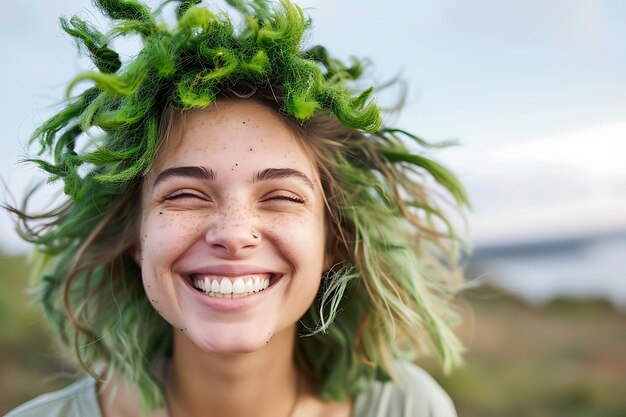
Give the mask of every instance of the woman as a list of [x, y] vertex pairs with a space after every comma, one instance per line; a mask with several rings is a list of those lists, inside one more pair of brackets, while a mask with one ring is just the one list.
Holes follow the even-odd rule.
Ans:
[[[371, 88], [357, 95], [349, 86], [362, 75], [359, 62], [347, 67], [318, 46], [302, 51], [301, 40], [310, 23], [297, 6], [285, 0], [276, 8], [263, 1], [228, 1], [242, 16], [243, 29], [235, 30], [228, 16], [205, 9], [194, 0], [176, 2], [177, 27], [171, 28], [158, 20], [167, 3], [154, 14], [137, 1], [97, 0], [96, 4], [115, 24], [106, 36], [78, 17], [60, 21], [65, 31], [80, 41], [98, 69], [78, 76], [68, 87], [70, 96], [79, 82], [88, 81], [90, 87], [68, 100], [68, 105], [33, 134], [50, 160], [31, 159], [54, 178], [63, 180], [67, 202], [40, 217], [17, 210], [23, 236], [35, 244], [40, 254], [40, 299], [64, 346], [73, 351], [79, 365], [89, 374], [65, 390], [38, 398], [13, 411], [9, 416], [454, 416], [451, 400], [425, 372], [406, 361], [416, 354], [434, 349], [447, 369], [458, 361], [461, 348], [447, 324], [452, 317], [446, 301], [455, 273], [453, 232], [425, 184], [433, 178], [461, 205], [465, 203], [463, 189], [441, 165], [406, 150], [406, 139], [423, 141], [401, 130], [383, 127], [379, 109], [370, 98]], [[108, 44], [114, 37], [138, 33], [144, 45], [137, 57], [123, 64]]]

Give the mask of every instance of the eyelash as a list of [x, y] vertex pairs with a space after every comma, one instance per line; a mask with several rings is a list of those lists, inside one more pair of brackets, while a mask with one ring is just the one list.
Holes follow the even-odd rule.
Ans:
[[186, 191], [180, 191], [163, 197], [164, 202], [165, 201], [169, 201], [174, 200], [181, 198], [199, 198], [203, 199], [203, 197], [198, 194], [193, 193]]
[[303, 203], [306, 201], [305, 200], [301, 198], [294, 195], [278, 195], [268, 198], [268, 200], [285, 200], [297, 203]]
[[[163, 201], [170, 201], [182, 198], [204, 198], [197, 194], [189, 192], [184, 191], [180, 191], [163, 197]], [[292, 202], [301, 204], [305, 202], [305, 200], [299, 197], [292, 195], [278, 195], [267, 198], [267, 201], [274, 200], [284, 200]]]

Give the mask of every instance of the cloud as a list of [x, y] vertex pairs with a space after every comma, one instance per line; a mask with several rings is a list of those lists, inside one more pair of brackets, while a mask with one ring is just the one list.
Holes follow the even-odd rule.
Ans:
[[478, 147], [465, 154], [465, 159], [461, 160], [459, 151], [452, 166], [462, 166], [462, 176], [468, 187], [470, 196], [474, 202], [475, 211], [470, 215], [470, 229], [472, 238], [478, 242], [528, 241], [551, 237], [609, 232], [613, 230], [626, 230], [626, 166], [623, 162], [623, 157], [626, 153], [626, 121], [592, 127], [555, 135], [503, 144]]
[[575, 169], [587, 175], [606, 177], [614, 179], [617, 177], [626, 179], [626, 164], [623, 159], [626, 154], [626, 122], [619, 122], [584, 129], [543, 138], [523, 141], [506, 145], [497, 149], [492, 153], [492, 157], [497, 160], [515, 162], [541, 162]]

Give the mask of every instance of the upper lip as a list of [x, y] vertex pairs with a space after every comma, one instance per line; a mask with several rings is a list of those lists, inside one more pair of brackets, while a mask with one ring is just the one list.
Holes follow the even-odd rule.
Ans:
[[265, 267], [261, 267], [252, 265], [219, 264], [215, 265], [201, 266], [185, 271], [185, 275], [213, 275], [229, 277], [235, 277], [247, 275], [264, 274], [279, 275], [280, 273], [276, 271], [269, 270]]

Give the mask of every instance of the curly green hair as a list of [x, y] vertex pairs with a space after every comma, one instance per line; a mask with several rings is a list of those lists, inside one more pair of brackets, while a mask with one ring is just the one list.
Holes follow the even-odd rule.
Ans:
[[[301, 40], [311, 24], [298, 6], [286, 0], [275, 6], [263, 0], [226, 0], [242, 16], [242, 28], [236, 29], [228, 15], [199, 6], [200, 0], [175, 0], [177, 25], [169, 28], [162, 16], [164, 2], [154, 14], [142, 2], [131, 0], [94, 0], [98, 8], [114, 22], [106, 35], [79, 18], [61, 19], [61, 26], [90, 56], [96, 69], [77, 76], [69, 85], [66, 106], [35, 131], [32, 140], [40, 145], [39, 157], [28, 159], [48, 173], [50, 181], [62, 180], [68, 198], [60, 206], [40, 216], [25, 215], [28, 198], [19, 212], [22, 236], [35, 244], [39, 257], [39, 297], [63, 344], [73, 350], [81, 367], [100, 377], [122, 376], [139, 389], [146, 410], [163, 404], [163, 390], [151, 372], [154, 364], [171, 352], [172, 328], [151, 307], [141, 285], [141, 271], [129, 254], [137, 243], [138, 191], [165, 140], [173, 113], [210, 106], [220, 96], [248, 96], [269, 103], [293, 120], [294, 130], [310, 143], [324, 186], [333, 247], [339, 262], [322, 283], [317, 299], [301, 321], [296, 351], [297, 362], [312, 375], [322, 396], [335, 399], [356, 395], [369, 381], [393, 376], [393, 361], [430, 349], [436, 352], [447, 369], [460, 360], [461, 346], [448, 326], [453, 314], [448, 304], [452, 278], [458, 276], [456, 235], [428, 185], [433, 180], [452, 197], [457, 208], [468, 203], [463, 187], [447, 169], [423, 155], [410, 151], [407, 141], [425, 148], [432, 145], [405, 131], [383, 126], [381, 111], [371, 99], [372, 88], [356, 93], [352, 87], [363, 74], [362, 62], [355, 59], [347, 66], [320, 46], [303, 49]], [[144, 44], [137, 56], [125, 64], [111, 46], [112, 39], [138, 34]], [[89, 82], [89, 87], [72, 96], [80, 82]]]

